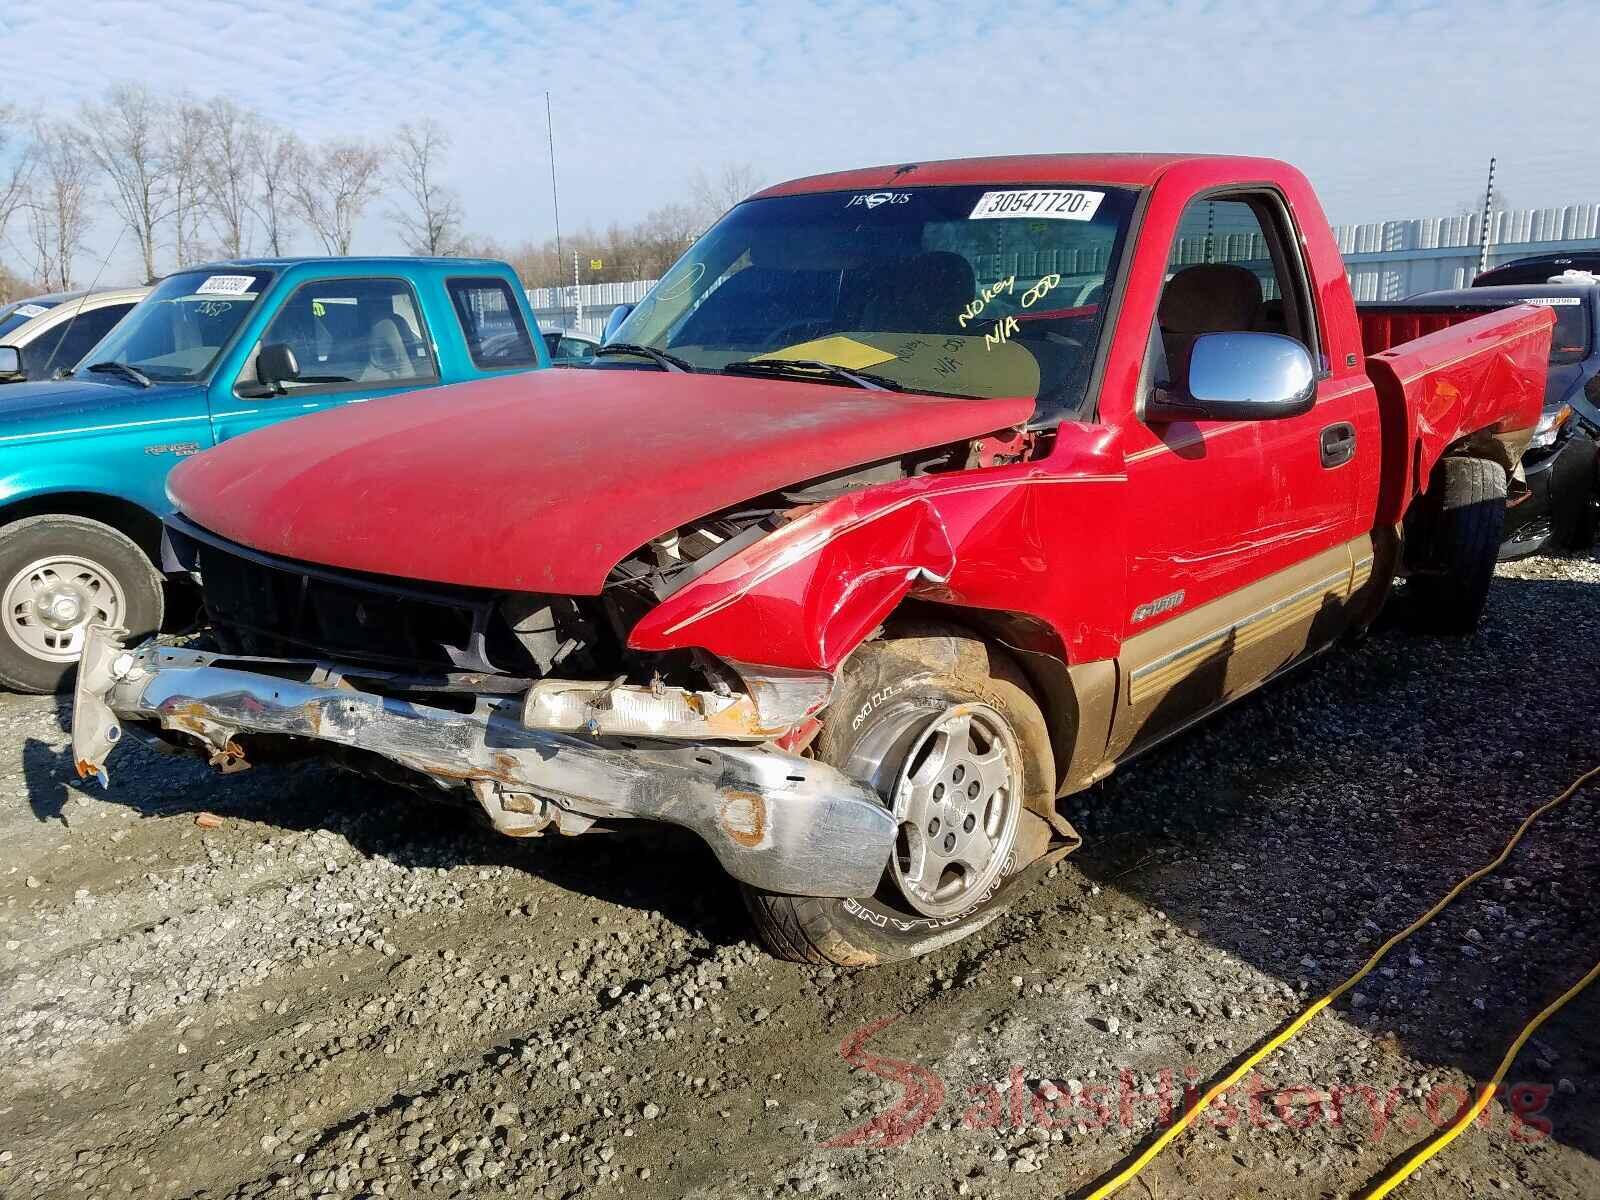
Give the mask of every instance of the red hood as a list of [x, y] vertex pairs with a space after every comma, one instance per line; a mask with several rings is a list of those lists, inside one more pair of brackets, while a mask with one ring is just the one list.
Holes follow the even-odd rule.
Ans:
[[784, 486], [847, 468], [1020, 424], [1033, 412], [1030, 398], [945, 399], [800, 382], [595, 368], [553, 369], [447, 387], [345, 407], [276, 424], [187, 460], [169, 476], [169, 491], [188, 518], [225, 537], [271, 554], [371, 573], [491, 588], [569, 594], [597, 594], [616, 563], [651, 539], [698, 517]]

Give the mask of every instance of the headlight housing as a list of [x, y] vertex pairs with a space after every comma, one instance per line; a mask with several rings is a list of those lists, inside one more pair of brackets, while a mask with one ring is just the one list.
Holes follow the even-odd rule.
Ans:
[[1570, 405], [1563, 405], [1557, 409], [1543, 414], [1535, 427], [1527, 449], [1540, 448], [1553, 445], [1561, 429], [1572, 418], [1573, 410]]

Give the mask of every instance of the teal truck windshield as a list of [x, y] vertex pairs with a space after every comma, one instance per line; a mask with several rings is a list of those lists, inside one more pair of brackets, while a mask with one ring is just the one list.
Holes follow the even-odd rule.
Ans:
[[112, 361], [134, 368], [155, 382], [193, 381], [204, 377], [268, 286], [273, 273], [242, 268], [222, 268], [178, 273], [165, 278], [90, 354], [83, 365]]
[[1042, 410], [1069, 411], [1081, 405], [1104, 325], [1106, 300], [1135, 199], [1129, 190], [1064, 184], [1050, 187], [987, 185], [800, 194], [751, 200], [737, 206], [694, 245], [610, 339], [668, 353], [700, 370], [718, 371], [757, 358], [819, 362], [856, 371], [910, 390], [968, 396], [1033, 395]]

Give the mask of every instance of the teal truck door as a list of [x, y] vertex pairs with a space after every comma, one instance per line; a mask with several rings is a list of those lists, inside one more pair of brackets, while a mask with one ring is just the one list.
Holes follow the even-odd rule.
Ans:
[[[440, 378], [434, 343], [413, 285], [404, 279], [385, 277], [343, 277], [309, 281], [296, 286], [279, 307], [233, 379], [218, 378], [214, 383], [211, 411], [217, 442], [270, 423], [341, 404], [353, 403], [438, 384]], [[287, 345], [297, 366], [297, 374], [273, 389], [261, 384], [256, 368], [262, 346]]]

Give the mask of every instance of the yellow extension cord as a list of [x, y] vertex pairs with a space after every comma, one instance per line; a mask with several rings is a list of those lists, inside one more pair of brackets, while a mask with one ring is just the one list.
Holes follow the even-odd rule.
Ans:
[[[1592, 779], [1600, 775], [1600, 766], [1583, 774], [1558, 796], [1528, 814], [1496, 858], [1461, 880], [1422, 916], [1382, 944], [1359, 970], [1328, 994], [1315, 1001], [1220, 1081], [1210, 1087], [1194, 1106], [1186, 1111], [1125, 1168], [1088, 1194], [1085, 1200], [1104, 1200], [1129, 1183], [1220, 1096], [1239, 1083], [1253, 1069], [1292, 1038], [1319, 1013], [1360, 982], [1398, 945], [1435, 919], [1468, 888], [1503, 865], [1534, 822], [1567, 800]], [[1588, 974], [1529, 1023], [1511, 1046], [1492, 1079], [1474, 1104], [1462, 1110], [1445, 1130], [1410, 1157], [1368, 1194], [1367, 1200], [1377, 1200], [1394, 1189], [1416, 1169], [1456, 1138], [1486, 1108], [1520, 1049], [1538, 1027], [1600, 975], [1600, 962]]]

